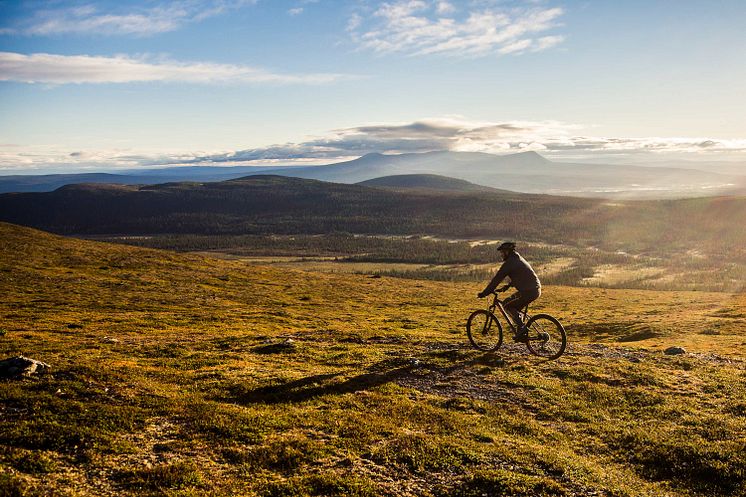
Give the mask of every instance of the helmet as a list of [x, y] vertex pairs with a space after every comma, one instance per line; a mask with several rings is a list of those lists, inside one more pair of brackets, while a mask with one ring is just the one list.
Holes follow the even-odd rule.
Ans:
[[511, 250], [509, 251], [515, 250], [516, 244], [513, 242], [503, 242], [499, 247], [498, 245], [497, 250]]

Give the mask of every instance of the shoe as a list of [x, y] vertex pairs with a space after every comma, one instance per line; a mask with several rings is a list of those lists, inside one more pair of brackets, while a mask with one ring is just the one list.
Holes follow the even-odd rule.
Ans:
[[528, 340], [528, 333], [526, 329], [524, 328], [520, 328], [517, 333], [513, 336], [514, 341], [519, 342], [526, 343]]

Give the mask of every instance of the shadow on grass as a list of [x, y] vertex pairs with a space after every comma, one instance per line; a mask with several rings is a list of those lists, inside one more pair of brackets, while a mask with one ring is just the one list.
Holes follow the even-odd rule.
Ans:
[[365, 373], [340, 381], [334, 381], [343, 374], [341, 373], [314, 375], [280, 384], [266, 386], [247, 390], [243, 385], [236, 385], [231, 389], [230, 396], [232, 401], [243, 404], [264, 403], [272, 404], [301, 402], [326, 395], [352, 393], [392, 382], [409, 375], [416, 366], [408, 365], [385, 370]]
[[501, 368], [508, 364], [506, 360], [491, 353], [483, 353], [473, 358], [459, 354], [452, 358], [457, 361], [448, 365], [422, 363], [418, 360], [396, 361], [383, 361], [372, 366], [368, 372], [344, 379], [340, 378], [344, 373], [338, 373], [314, 375], [282, 383], [253, 388], [249, 388], [242, 383], [230, 387], [227, 400], [241, 404], [250, 404], [263, 403], [270, 404], [302, 402], [327, 395], [336, 395], [357, 392], [419, 375], [417, 371], [436, 373], [441, 377], [450, 375], [473, 366], [480, 366], [494, 368]]

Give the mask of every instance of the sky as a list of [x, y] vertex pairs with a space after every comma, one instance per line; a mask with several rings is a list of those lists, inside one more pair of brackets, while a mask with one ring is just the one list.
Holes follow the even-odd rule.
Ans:
[[0, 1], [0, 174], [100, 171], [183, 164], [240, 164], [245, 165], [331, 163], [372, 152], [401, 153], [437, 150], [474, 151], [504, 154], [532, 150], [554, 160], [647, 164], [701, 161], [746, 161], [746, 8], [744, 0], [697, 1], [443, 0], [262, 0], [18, 1]]

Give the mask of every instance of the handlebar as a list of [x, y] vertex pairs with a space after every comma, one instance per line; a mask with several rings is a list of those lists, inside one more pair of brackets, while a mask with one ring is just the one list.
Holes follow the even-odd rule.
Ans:
[[488, 296], [491, 295], [498, 296], [498, 294], [502, 292], [506, 292], [510, 287], [511, 289], [511, 285], [505, 285], [505, 286], [493, 289], [492, 291], [487, 294], [482, 295], [484, 294], [480, 293], [478, 298], [483, 298]]

